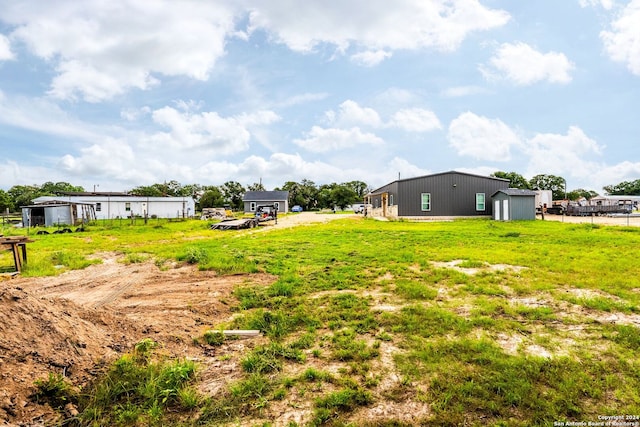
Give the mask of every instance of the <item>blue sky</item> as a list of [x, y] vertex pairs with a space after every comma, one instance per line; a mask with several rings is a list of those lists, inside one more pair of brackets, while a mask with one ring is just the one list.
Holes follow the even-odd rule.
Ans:
[[395, 179], [453, 170], [487, 175], [496, 171], [517, 172], [528, 178], [540, 173], [564, 176], [569, 189], [586, 188], [602, 193], [602, 186], [640, 178], [640, 0], [535, 0], [339, 0], [93, 1], [0, 1], [0, 187], [62, 181], [104, 191], [120, 191], [167, 180], [216, 186], [232, 179], [246, 185], [261, 181], [269, 189], [306, 178], [319, 184], [362, 180], [374, 188]]

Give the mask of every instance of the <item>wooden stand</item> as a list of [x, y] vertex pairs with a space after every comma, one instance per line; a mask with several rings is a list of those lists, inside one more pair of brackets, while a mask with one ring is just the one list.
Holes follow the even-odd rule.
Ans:
[[0, 246], [7, 247], [7, 250], [12, 251], [13, 255], [15, 271], [19, 273], [27, 262], [27, 255], [26, 244], [33, 241], [24, 236], [10, 236], [6, 237], [0, 237]]

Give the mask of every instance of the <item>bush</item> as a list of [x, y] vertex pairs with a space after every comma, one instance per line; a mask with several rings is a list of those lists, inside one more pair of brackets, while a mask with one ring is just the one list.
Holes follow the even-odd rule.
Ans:
[[49, 373], [47, 379], [35, 381], [36, 391], [34, 395], [36, 402], [41, 403], [47, 403], [52, 407], [56, 409], [63, 408], [67, 403], [76, 401], [77, 396], [71, 386], [61, 374]]

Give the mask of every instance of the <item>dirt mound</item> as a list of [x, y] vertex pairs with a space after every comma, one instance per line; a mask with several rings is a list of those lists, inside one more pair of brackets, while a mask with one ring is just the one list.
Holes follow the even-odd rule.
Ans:
[[234, 287], [244, 284], [267, 285], [275, 281], [274, 277], [267, 274], [219, 276], [212, 272], [197, 271], [197, 267], [176, 265], [162, 272], [152, 261], [126, 265], [116, 254], [99, 254], [103, 261], [84, 270], [72, 271], [54, 277], [32, 278], [17, 278], [0, 282], [0, 393], [0, 422], [13, 425], [51, 425], [57, 416], [48, 406], [36, 404], [30, 397], [35, 390], [34, 381], [47, 378], [50, 372], [64, 375], [74, 386], [79, 387], [91, 381], [101, 365], [113, 361], [142, 338], [149, 337], [160, 343], [165, 352], [177, 356], [193, 356], [197, 350], [192, 344], [192, 338], [230, 318], [230, 308], [235, 302], [232, 293]]
[[141, 334], [141, 330], [133, 324], [105, 310], [99, 313], [84, 309], [69, 301], [58, 299], [37, 299], [11, 281], [2, 281], [0, 285], [0, 341], [1, 357], [0, 370], [0, 419], [4, 422], [23, 422], [30, 425], [40, 423], [47, 425], [56, 417], [51, 408], [33, 403], [29, 396], [35, 391], [34, 380], [46, 378], [50, 372], [64, 375], [76, 386], [84, 384], [92, 378], [91, 372], [101, 360], [111, 360]]

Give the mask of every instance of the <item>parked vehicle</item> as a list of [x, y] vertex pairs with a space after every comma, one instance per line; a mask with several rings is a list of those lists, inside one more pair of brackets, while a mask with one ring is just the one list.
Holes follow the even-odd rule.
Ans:
[[535, 206], [537, 214], [546, 213], [553, 213], [548, 211], [553, 205], [553, 195], [551, 190], [535, 190], [536, 195], [535, 198]]
[[201, 220], [218, 219], [223, 219], [227, 218], [232, 217], [232, 212], [224, 208], [203, 208], [201, 218]]
[[365, 205], [363, 204], [353, 204], [352, 207], [354, 213], [359, 213], [357, 214], [364, 213]]
[[261, 205], [256, 207], [256, 211], [255, 216], [260, 222], [265, 221], [275, 220], [277, 223], [277, 214], [278, 210], [277, 206], [273, 205]]
[[291, 212], [302, 212], [303, 210], [303, 208], [299, 205], [295, 205], [291, 208]]
[[274, 205], [264, 205], [262, 206], [257, 206], [255, 215], [253, 217], [227, 220], [224, 220], [211, 226], [210, 229], [227, 230], [236, 230], [256, 227], [262, 222], [274, 220], [277, 225], [277, 214], [278, 208]]

